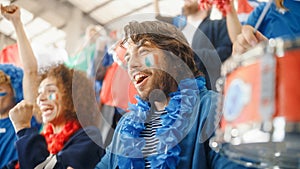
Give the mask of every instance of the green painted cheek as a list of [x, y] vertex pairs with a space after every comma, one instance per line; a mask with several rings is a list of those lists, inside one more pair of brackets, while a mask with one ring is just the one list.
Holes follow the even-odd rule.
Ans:
[[49, 95], [48, 99], [51, 100], [56, 100], [56, 95], [57, 94], [53, 93]]
[[153, 67], [154, 65], [154, 55], [152, 54], [148, 54], [145, 58], [145, 65], [148, 67]]
[[145, 63], [147, 67], [151, 67], [152, 65], [152, 64], [149, 58], [147, 56], [145, 59]]

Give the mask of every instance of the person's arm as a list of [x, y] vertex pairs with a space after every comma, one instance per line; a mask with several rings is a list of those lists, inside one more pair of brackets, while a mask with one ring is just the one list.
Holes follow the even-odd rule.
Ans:
[[232, 43], [235, 42], [235, 41], [237, 37], [241, 32], [242, 26], [238, 18], [237, 13], [234, 7], [233, 1], [231, 1], [231, 8], [230, 12], [227, 12], [226, 17], [227, 22], [227, 26], [228, 34]]
[[17, 134], [19, 138], [16, 143], [16, 147], [18, 151], [19, 160], [20, 164], [20, 168], [52, 168], [54, 169], [70, 167], [77, 169], [83, 168], [86, 169], [93, 169], [100, 160], [104, 153], [104, 151], [101, 146], [98, 140], [101, 140], [101, 135], [99, 130], [94, 127], [90, 127], [83, 129], [81, 129], [75, 133], [65, 145], [63, 149], [56, 154], [50, 154], [48, 150], [45, 138], [39, 134], [37, 130], [33, 128], [29, 128], [21, 130]]
[[11, 21], [13, 25], [16, 32], [17, 37], [17, 41], [19, 52], [19, 53], [23, 67], [24, 74], [23, 81], [23, 85], [24, 99], [34, 104], [36, 99], [37, 94], [38, 82], [38, 70], [37, 61], [35, 57], [29, 41], [24, 30], [24, 28], [20, 18], [20, 9], [19, 7], [14, 5], [4, 6], [1, 5], [1, 13], [7, 20]]
[[154, 0], [153, 4], [154, 3], [155, 14], [156, 16], [160, 15], [159, 3], [158, 0]]
[[19, 56], [21, 60], [23, 67], [24, 74], [23, 79], [23, 94], [24, 100], [28, 101], [32, 104], [34, 105], [34, 115], [36, 120], [40, 123], [42, 122], [39, 112], [39, 109], [37, 108], [36, 101], [37, 94], [39, 82], [38, 77], [38, 68], [37, 61], [35, 57], [29, 41], [24, 30], [24, 28], [20, 18], [20, 9], [19, 7], [14, 5], [4, 6], [3, 7], [1, 3], [1, 13], [7, 20], [11, 21], [13, 25], [16, 32], [17, 38], [17, 43], [19, 52]]
[[160, 21], [166, 22], [172, 24], [173, 24], [173, 17], [162, 16], [160, 13], [159, 4], [158, 0], [154, 0], [153, 4], [154, 3], [155, 14], [155, 18]]

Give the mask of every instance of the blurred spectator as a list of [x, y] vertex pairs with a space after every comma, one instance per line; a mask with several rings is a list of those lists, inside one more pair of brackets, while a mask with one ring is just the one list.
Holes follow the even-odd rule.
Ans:
[[[182, 31], [191, 45], [193, 50], [195, 53], [195, 60], [198, 67], [205, 75], [206, 83], [206, 87], [209, 89], [216, 90], [215, 83], [220, 74], [220, 68], [222, 63], [231, 55], [232, 51], [232, 44], [229, 37], [226, 25], [226, 21], [225, 17], [220, 20], [210, 20], [211, 6], [207, 6], [207, 8], [201, 10], [197, 0], [185, 0], [182, 9], [184, 15], [187, 19], [187, 23]], [[161, 16], [157, 19], [170, 23], [170, 20], [164, 19], [163, 20]], [[157, 7], [158, 0], [154, 0]], [[171, 18], [170, 16], [165, 18]]]
[[98, 56], [102, 57], [104, 54], [107, 41], [105, 29], [102, 26], [98, 25], [91, 25], [86, 28], [86, 30], [83, 42], [79, 48], [75, 53], [75, 55], [69, 57], [69, 59], [65, 64], [69, 67], [75, 68], [75, 69], [84, 71], [88, 74], [90, 74], [91, 69], [94, 62], [94, 59], [98, 57]]
[[[22, 69], [11, 64], [0, 64], [0, 160], [0, 168], [2, 168], [12, 160], [17, 160], [17, 151], [15, 147], [15, 142], [17, 138], [15, 131], [11, 122], [8, 115], [10, 110], [18, 103], [23, 100], [23, 89], [22, 87], [23, 71]], [[31, 125], [39, 130], [41, 125], [36, 121], [34, 117], [31, 120]]]
[[233, 54], [235, 55], [243, 53], [254, 46], [261, 41], [271, 38], [275, 38], [280, 37], [286, 39], [292, 39], [300, 36], [300, 14], [298, 10], [300, 9], [300, 1], [294, 0], [276, 0], [274, 1], [270, 1], [270, 7], [266, 13], [260, 24], [258, 26], [256, 31], [254, 28], [258, 21], [261, 14], [268, 3], [262, 3], [256, 8], [254, 10], [249, 16], [248, 20], [245, 26], [241, 27], [240, 25], [236, 25], [235, 24], [236, 28], [230, 31], [231, 36], [235, 37], [235, 40], [233, 48]]

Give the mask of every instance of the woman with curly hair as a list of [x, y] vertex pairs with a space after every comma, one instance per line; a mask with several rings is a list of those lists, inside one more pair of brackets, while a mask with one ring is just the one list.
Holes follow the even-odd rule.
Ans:
[[138, 93], [137, 100], [137, 104], [133, 104], [129, 106], [129, 112], [124, 115], [119, 121], [113, 136], [111, 144], [106, 148], [106, 154], [97, 165], [96, 169], [148, 169], [152, 168], [163, 169], [177, 169], [235, 168], [243, 168], [243, 167], [228, 160], [212, 150], [209, 146], [209, 138], [213, 135], [215, 128], [216, 104], [218, 95], [205, 87], [205, 79], [195, 64], [193, 52], [181, 31], [174, 26], [163, 22], [155, 21], [146, 21], [142, 22], [131, 22], [125, 26], [125, 37], [121, 45], [122, 47], [126, 48], [125, 62], [129, 76]]
[[[9, 168], [20, 168], [24, 169], [43, 168], [78, 168], [93, 169], [104, 153], [101, 140], [102, 140], [100, 131], [97, 127], [99, 121], [98, 112], [92, 85], [84, 73], [67, 68], [66, 65], [58, 64], [44, 70], [39, 75], [36, 68], [37, 64], [28, 40], [25, 34], [23, 26], [20, 19], [20, 8], [14, 5], [5, 6], [1, 6], [1, 12], [4, 17], [12, 22], [16, 31], [21, 58], [24, 66], [24, 77], [27, 87], [31, 85], [32, 90], [28, 92], [31, 99], [26, 99], [18, 104], [9, 111], [9, 116], [12, 122], [18, 137], [16, 144], [18, 155], [18, 161], [7, 166]], [[36, 96], [36, 103], [41, 113], [43, 123], [45, 125], [41, 133], [30, 125], [30, 120], [32, 116], [34, 104], [31, 102]]]

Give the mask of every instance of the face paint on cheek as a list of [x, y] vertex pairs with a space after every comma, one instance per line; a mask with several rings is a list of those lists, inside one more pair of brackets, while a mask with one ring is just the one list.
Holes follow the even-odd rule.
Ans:
[[154, 55], [152, 54], [150, 54], [146, 56], [145, 59], [145, 65], [148, 67], [152, 67], [154, 64]]
[[57, 98], [57, 94], [55, 93], [51, 93], [48, 97], [49, 100], [56, 100]]
[[7, 92], [0, 92], [0, 97], [3, 97], [7, 95]]
[[158, 57], [160, 56], [156, 55], [153, 55], [154, 64], [158, 65], [159, 64]]

